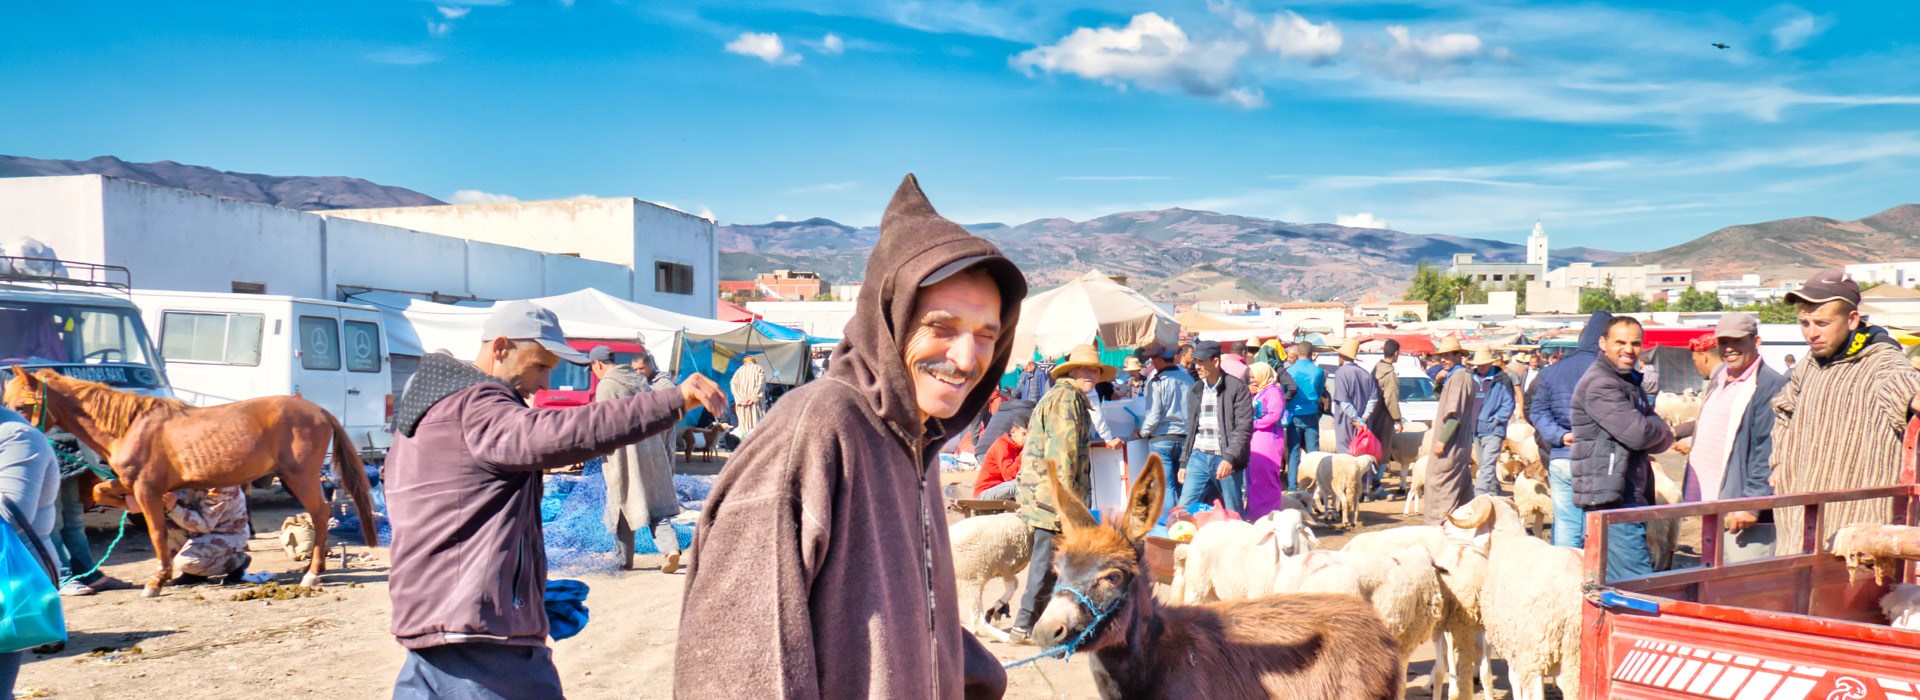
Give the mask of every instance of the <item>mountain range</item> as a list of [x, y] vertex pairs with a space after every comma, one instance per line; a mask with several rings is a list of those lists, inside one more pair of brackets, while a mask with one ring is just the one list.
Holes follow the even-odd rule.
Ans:
[[234, 199], [263, 203], [290, 209], [309, 210], [435, 205], [445, 202], [409, 189], [380, 185], [363, 179], [333, 176], [278, 176], [232, 172], [168, 161], [133, 163], [111, 156], [101, 156], [82, 161], [41, 159], [0, 155], [0, 177], [46, 176], [99, 174]]
[[[1011, 226], [994, 222], [966, 227], [997, 244], [1025, 271], [1037, 289], [1060, 284], [1091, 269], [1128, 277], [1130, 283], [1155, 298], [1170, 301], [1221, 299], [1276, 301], [1303, 299], [1356, 300], [1369, 293], [1396, 294], [1403, 290], [1417, 263], [1424, 260], [1445, 267], [1456, 253], [1470, 253], [1480, 262], [1519, 262], [1525, 260], [1525, 247], [1514, 243], [1444, 235], [1427, 235], [1325, 224], [1306, 224], [1180, 208], [1120, 213], [1079, 222], [1054, 217]], [[854, 281], [863, 277], [868, 253], [878, 239], [878, 227], [853, 227], [823, 218], [800, 221], [720, 226], [721, 279], [746, 279], [776, 269], [813, 270], [834, 281]], [[1612, 262], [1627, 254], [1583, 248], [1552, 251], [1551, 263]]]
[[1819, 270], [1854, 263], [1920, 259], [1920, 204], [1903, 204], [1867, 217], [1849, 221], [1810, 216], [1725, 227], [1685, 243], [1652, 252], [1631, 256], [1622, 262], [1692, 267], [1695, 280], [1736, 279], [1744, 274], [1760, 274], [1763, 283], [1804, 280]]
[[[1036, 289], [1060, 284], [1092, 268], [1127, 276], [1132, 285], [1157, 299], [1354, 300], [1367, 293], [1399, 294], [1420, 260], [1446, 267], [1455, 253], [1473, 253], [1479, 262], [1523, 261], [1524, 247], [1502, 241], [1275, 220], [1177, 208], [1120, 213], [1079, 222], [1052, 217], [1015, 225], [984, 223], [967, 227], [996, 243], [1027, 272]], [[1920, 204], [1906, 204], [1851, 221], [1811, 216], [1725, 227], [1680, 245], [1645, 253], [1621, 253], [1577, 246], [1552, 250], [1552, 265], [1584, 261], [1599, 264], [1658, 264], [1693, 268], [1696, 279], [1726, 279], [1757, 272], [1765, 283], [1802, 279], [1819, 269], [1861, 262], [1920, 259]], [[341, 176], [280, 176], [234, 172], [168, 161], [135, 164], [109, 155], [78, 161], [0, 155], [0, 177], [100, 174], [218, 196], [304, 210], [432, 205], [445, 203], [414, 190]], [[859, 281], [879, 232], [876, 227], [855, 227], [817, 218], [752, 225], [735, 224], [719, 226], [721, 279], [751, 279], [755, 274], [781, 268], [817, 271], [835, 283]]]

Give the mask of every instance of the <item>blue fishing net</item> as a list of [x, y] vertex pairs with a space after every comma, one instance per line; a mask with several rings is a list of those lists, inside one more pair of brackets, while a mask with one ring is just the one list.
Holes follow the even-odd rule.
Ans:
[[[550, 571], [570, 576], [586, 573], [613, 573], [618, 566], [613, 535], [602, 521], [606, 500], [605, 480], [601, 473], [603, 460], [589, 461], [580, 475], [557, 474], [547, 477], [541, 509], [545, 545]], [[677, 496], [684, 510], [698, 510], [711, 490], [714, 477], [677, 474], [674, 478]], [[635, 554], [659, 554], [649, 527], [635, 531]], [[694, 524], [676, 522], [672, 524], [682, 550], [691, 546]]]
[[[381, 546], [390, 546], [392, 537], [391, 527], [387, 517], [387, 507], [379, 465], [370, 464], [365, 467], [371, 486], [371, 499], [373, 507], [376, 531]], [[343, 507], [336, 507], [329, 535], [330, 540], [365, 544], [361, 535], [359, 513], [349, 500]]]

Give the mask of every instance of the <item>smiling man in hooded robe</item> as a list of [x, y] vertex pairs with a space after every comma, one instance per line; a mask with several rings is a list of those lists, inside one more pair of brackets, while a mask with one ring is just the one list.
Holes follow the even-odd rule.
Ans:
[[854, 315], [824, 377], [785, 395], [731, 459], [702, 511], [685, 591], [675, 669], [677, 697], [824, 698], [933, 698], [1000, 697], [1006, 677], [997, 660], [961, 628], [937, 459], [938, 445], [966, 426], [983, 407], [1007, 364], [1026, 282], [1018, 269], [991, 244], [937, 214], [909, 174], [887, 208]]

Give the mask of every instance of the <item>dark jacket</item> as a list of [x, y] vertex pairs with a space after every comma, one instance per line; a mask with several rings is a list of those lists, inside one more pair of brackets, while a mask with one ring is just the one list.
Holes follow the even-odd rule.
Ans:
[[540, 516], [541, 470], [572, 465], [669, 429], [682, 417], [682, 398], [675, 392], [655, 392], [563, 410], [531, 409], [514, 389], [450, 355], [432, 352], [424, 357], [396, 407], [396, 435], [385, 465], [385, 491], [393, 533], [389, 592], [393, 609], [391, 631], [403, 647], [418, 649], [461, 642], [486, 642], [525, 646], [545, 646], [549, 628], [543, 605], [547, 569]]
[[910, 175], [888, 205], [855, 308], [826, 376], [786, 394], [728, 462], [701, 513], [684, 591], [673, 672], [674, 694], [682, 698], [923, 698], [949, 700], [972, 694], [1000, 697], [1006, 673], [983, 645], [962, 628], [937, 455], [944, 440], [970, 424], [995, 390], [991, 378], [976, 384], [953, 417], [921, 419], [911, 373], [902, 358], [923, 280], [949, 264], [972, 259], [999, 287], [1003, 330], [990, 357], [980, 357], [982, 377], [1000, 377], [1009, 360], [1026, 280], [993, 245], [938, 215]]
[[[1216, 415], [1220, 422], [1219, 431], [1221, 448], [1218, 456], [1238, 469], [1247, 468], [1250, 451], [1253, 417], [1252, 397], [1246, 382], [1223, 372], [1219, 383], [1216, 388], [1218, 404]], [[1188, 433], [1184, 442], [1183, 454], [1192, 454], [1197, 431], [1196, 423], [1207, 386], [1205, 380], [1196, 380], [1190, 388], [1188, 399]]]
[[1609, 312], [1599, 311], [1592, 314], [1582, 332], [1577, 349], [1556, 363], [1543, 369], [1528, 404], [1528, 421], [1535, 427], [1540, 440], [1551, 448], [1549, 459], [1568, 459], [1572, 453], [1564, 443], [1564, 436], [1572, 430], [1571, 405], [1574, 392], [1581, 379], [1598, 358], [1599, 342], [1613, 316]]
[[1643, 377], [1637, 372], [1618, 372], [1609, 361], [1595, 361], [1577, 386], [1571, 404], [1571, 423], [1576, 442], [1571, 447], [1571, 469], [1574, 504], [1584, 509], [1600, 509], [1652, 503], [1651, 455], [1667, 450], [1674, 443], [1672, 428], [1654, 412], [1654, 404], [1641, 387]]
[[[1787, 377], [1763, 363], [1756, 371], [1754, 393], [1732, 440], [1718, 499], [1772, 496], [1774, 491], [1769, 481], [1772, 473], [1772, 446], [1771, 435], [1776, 420], [1771, 402], [1787, 384]], [[1723, 386], [1726, 374], [1718, 373], [1705, 396], [1709, 397]], [[1686, 424], [1689, 433], [1697, 432], [1698, 423]], [[1770, 521], [1771, 511], [1761, 513], [1762, 521]], [[1689, 464], [1689, 481], [1698, 484], [1692, 477], [1692, 468]]]

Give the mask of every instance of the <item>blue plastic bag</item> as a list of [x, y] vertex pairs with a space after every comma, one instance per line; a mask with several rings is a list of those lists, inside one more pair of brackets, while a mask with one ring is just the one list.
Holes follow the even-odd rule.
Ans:
[[0, 524], [0, 617], [0, 653], [20, 651], [51, 643], [67, 641], [67, 635], [61, 602], [51, 576], [34, 552], [36, 548], [23, 539], [11, 522], [25, 522], [22, 518], [9, 517], [7, 524]]

